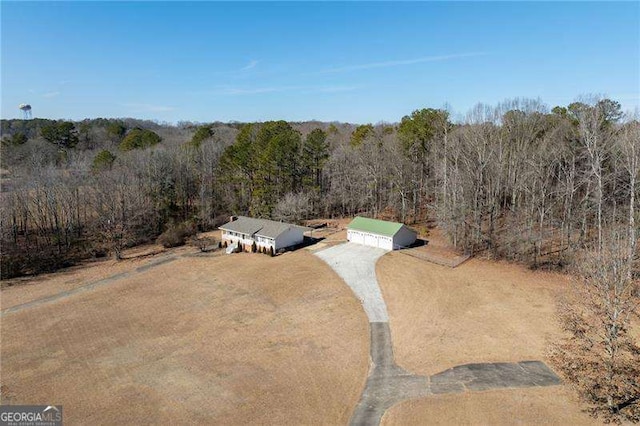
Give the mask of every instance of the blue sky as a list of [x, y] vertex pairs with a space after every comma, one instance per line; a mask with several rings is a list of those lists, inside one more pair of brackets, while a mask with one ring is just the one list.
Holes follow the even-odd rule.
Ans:
[[170, 121], [248, 121], [273, 119], [365, 122], [396, 121], [416, 108], [440, 107], [448, 102], [456, 112], [464, 112], [478, 102], [493, 104], [512, 97], [538, 97], [551, 106], [569, 103], [581, 94], [602, 93], [620, 101], [627, 110], [640, 104], [640, 2], [531, 2], [345, 3], [83, 2], [1, 2], [1, 117], [19, 117], [18, 103], [31, 103], [34, 116], [47, 118], [136, 117]]

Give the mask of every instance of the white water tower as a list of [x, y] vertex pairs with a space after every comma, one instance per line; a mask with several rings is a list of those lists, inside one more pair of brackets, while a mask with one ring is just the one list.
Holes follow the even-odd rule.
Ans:
[[19, 108], [23, 113], [23, 119], [31, 119], [32, 117], [32, 108], [30, 104], [21, 104], [20, 103]]

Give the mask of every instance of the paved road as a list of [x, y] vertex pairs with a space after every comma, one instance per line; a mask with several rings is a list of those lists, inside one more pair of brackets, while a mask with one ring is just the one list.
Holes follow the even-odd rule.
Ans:
[[367, 380], [363, 393], [350, 422], [351, 425], [378, 425], [386, 410], [397, 403], [407, 399], [423, 397], [430, 395], [428, 383], [428, 377], [413, 375], [395, 364], [393, 353], [390, 329], [388, 323], [384, 322], [370, 322], [371, 344], [370, 351], [371, 359], [374, 365]]
[[322, 259], [334, 269], [338, 274], [351, 288], [363, 305], [370, 322], [388, 322], [388, 316], [386, 306], [376, 279], [375, 266], [378, 259], [389, 251], [353, 243], [344, 243], [313, 253]]
[[429, 377], [412, 374], [398, 366], [394, 361], [392, 340], [388, 322], [387, 310], [375, 274], [375, 265], [378, 259], [388, 251], [352, 243], [348, 243], [321, 250], [314, 253], [332, 267], [352, 289], [361, 301], [370, 321], [370, 355], [373, 365], [359, 402], [351, 419], [351, 425], [379, 425], [382, 417], [387, 409], [399, 402], [431, 395], [504, 388], [514, 388], [557, 385], [561, 383], [560, 379], [541, 361], [526, 361], [515, 363], [485, 363], [461, 365]]
[[351, 419], [351, 425], [378, 425], [387, 409], [404, 400], [425, 397], [433, 395], [506, 388], [517, 388], [558, 385], [562, 381], [541, 361], [526, 361], [515, 363], [484, 363], [461, 365], [431, 376], [423, 376], [412, 374], [396, 365], [393, 355], [391, 335], [388, 323], [371, 323], [371, 347], [370, 354], [374, 366], [368, 378], [360, 401]]

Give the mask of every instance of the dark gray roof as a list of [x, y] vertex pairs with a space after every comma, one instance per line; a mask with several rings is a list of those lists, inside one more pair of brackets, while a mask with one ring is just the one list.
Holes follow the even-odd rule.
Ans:
[[251, 235], [256, 235], [274, 239], [285, 231], [291, 228], [299, 228], [306, 232], [307, 228], [292, 224], [264, 219], [260, 219], [240, 216], [235, 220], [227, 223], [219, 227], [220, 229], [230, 231]]

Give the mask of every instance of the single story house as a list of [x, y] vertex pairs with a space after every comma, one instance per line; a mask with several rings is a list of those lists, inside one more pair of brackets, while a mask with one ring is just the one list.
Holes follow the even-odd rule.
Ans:
[[292, 224], [263, 219], [252, 218], [243, 216], [232, 216], [229, 222], [219, 227], [222, 232], [222, 242], [226, 245], [237, 245], [242, 250], [250, 251], [255, 243], [257, 249], [263, 249], [275, 251], [302, 243], [304, 239], [304, 233], [308, 228]]
[[401, 223], [385, 221], [361, 217], [356, 217], [351, 221], [347, 227], [347, 237], [348, 241], [369, 246], [381, 248], [388, 250], [394, 250], [407, 247], [414, 243], [417, 237], [417, 233], [413, 230]]

